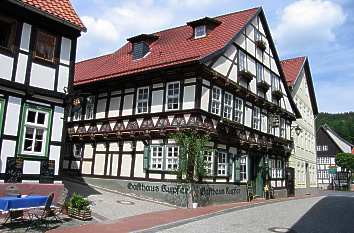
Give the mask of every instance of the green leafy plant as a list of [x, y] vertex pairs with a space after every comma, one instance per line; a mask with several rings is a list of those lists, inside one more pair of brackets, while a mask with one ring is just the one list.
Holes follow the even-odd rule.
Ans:
[[68, 203], [68, 206], [75, 209], [82, 210], [89, 210], [90, 208], [90, 201], [82, 196], [74, 192]]
[[177, 172], [177, 176], [181, 179], [186, 181], [190, 183], [193, 183], [197, 181], [201, 181], [202, 177], [206, 175], [205, 162], [204, 157], [204, 153], [210, 149], [207, 146], [209, 142], [209, 136], [205, 134], [199, 133], [189, 130], [187, 131], [183, 131], [173, 134], [172, 137], [180, 147], [179, 160], [179, 166]]
[[343, 167], [348, 173], [347, 179], [348, 183], [348, 189], [352, 179], [352, 174], [354, 170], [354, 155], [350, 153], [338, 153], [336, 156], [336, 165], [340, 166], [343, 170]]

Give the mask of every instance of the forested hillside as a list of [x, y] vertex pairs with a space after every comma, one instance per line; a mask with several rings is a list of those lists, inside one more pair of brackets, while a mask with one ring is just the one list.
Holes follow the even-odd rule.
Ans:
[[316, 120], [316, 128], [320, 127], [321, 125], [326, 124], [340, 135], [349, 142], [353, 144], [354, 144], [354, 112], [350, 112], [346, 113], [338, 113], [334, 114], [330, 113], [319, 113], [319, 114]]

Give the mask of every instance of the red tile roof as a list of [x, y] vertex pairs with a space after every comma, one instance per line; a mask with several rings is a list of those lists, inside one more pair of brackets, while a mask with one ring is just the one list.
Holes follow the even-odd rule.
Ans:
[[86, 31], [86, 29], [84, 25], [75, 11], [70, 1], [71, 0], [17, 0], [15, 1], [21, 2], [28, 6], [36, 8], [41, 11], [48, 14], [53, 16], [61, 20], [63, 20], [77, 27], [82, 31]]
[[289, 86], [292, 86], [296, 80], [306, 59], [306, 57], [296, 57], [298, 58], [293, 58], [281, 61], [281, 65], [287, 82]]
[[200, 39], [192, 39], [193, 32], [191, 27], [186, 25], [155, 33], [160, 38], [150, 45], [150, 53], [144, 58], [137, 60], [133, 60], [131, 54], [132, 44], [128, 42], [118, 50], [111, 54], [80, 62], [76, 64], [74, 84], [78, 85], [105, 79], [114, 78], [143, 71], [150, 70], [193, 61], [197, 61], [223, 48], [252, 18], [262, 8], [255, 8], [216, 17], [222, 23], [209, 33], [208, 36]]

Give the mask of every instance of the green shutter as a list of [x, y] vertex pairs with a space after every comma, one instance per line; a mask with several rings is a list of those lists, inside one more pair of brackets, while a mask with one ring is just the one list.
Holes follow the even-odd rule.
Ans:
[[240, 157], [237, 157], [234, 162], [234, 178], [235, 176], [234, 182], [240, 182]]
[[150, 155], [150, 148], [149, 146], [145, 146], [144, 149], [144, 153], [143, 166], [144, 170], [148, 170], [149, 169]]
[[227, 162], [228, 160], [227, 167], [227, 174], [231, 179], [232, 175], [232, 171], [233, 163], [232, 157], [233, 155], [232, 153], [228, 153], [228, 158]]

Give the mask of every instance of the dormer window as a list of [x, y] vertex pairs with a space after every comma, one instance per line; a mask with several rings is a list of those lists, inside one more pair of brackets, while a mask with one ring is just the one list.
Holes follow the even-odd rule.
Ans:
[[201, 25], [194, 28], [194, 37], [195, 39], [205, 37], [206, 35], [206, 27], [205, 25]]
[[133, 59], [139, 59], [144, 57], [149, 51], [149, 46], [144, 42], [138, 42], [133, 44]]

